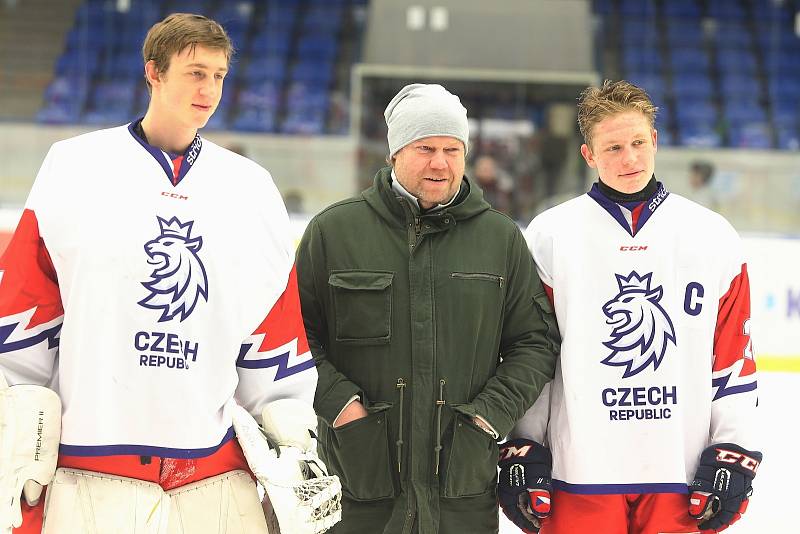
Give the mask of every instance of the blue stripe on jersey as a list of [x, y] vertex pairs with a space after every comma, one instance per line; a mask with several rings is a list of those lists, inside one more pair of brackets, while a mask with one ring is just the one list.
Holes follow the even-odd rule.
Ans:
[[688, 487], [686, 483], [650, 483], [628, 484], [572, 484], [559, 480], [552, 480], [554, 488], [568, 493], [586, 495], [629, 494], [677, 493], [680, 494], [688, 494]]
[[177, 186], [188, 172], [199, 156], [202, 146], [202, 140], [197, 133], [194, 139], [184, 153], [178, 175], [174, 176], [172, 167], [161, 150], [151, 145], [139, 136], [135, 130], [136, 126], [140, 123], [143, 118], [132, 121], [127, 127], [130, 133], [156, 160], [165, 172], [171, 185]]
[[94, 446], [60, 445], [59, 451], [62, 455], [85, 457], [103, 456], [124, 455], [155, 456], [167, 458], [186, 459], [203, 458], [214, 453], [235, 436], [234, 429], [230, 427], [219, 444], [211, 447], [194, 449], [180, 449], [141, 445], [106, 445]]

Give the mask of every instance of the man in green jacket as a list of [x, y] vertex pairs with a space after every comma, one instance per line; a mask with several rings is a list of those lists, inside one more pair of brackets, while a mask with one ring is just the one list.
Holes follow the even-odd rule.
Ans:
[[297, 265], [303, 315], [319, 377], [314, 406], [320, 418], [319, 449], [330, 470], [341, 478], [343, 489], [343, 520], [331, 532], [361, 534], [392, 533], [497, 533], [498, 513], [495, 489], [498, 442], [533, 403], [545, 383], [552, 378], [560, 340], [552, 310], [520, 230], [510, 218], [490, 208], [475, 183], [463, 176], [468, 139], [467, 114], [459, 99], [439, 85], [412, 84], [402, 89], [386, 108], [391, 166], [378, 171], [372, 186], [357, 197], [330, 206], [310, 221], [299, 247]]

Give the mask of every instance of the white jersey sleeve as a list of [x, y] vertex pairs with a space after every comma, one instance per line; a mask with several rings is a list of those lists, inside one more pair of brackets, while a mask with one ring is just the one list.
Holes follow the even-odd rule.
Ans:
[[0, 259], [0, 370], [11, 385], [22, 384], [47, 385], [52, 377], [55, 359], [58, 353], [59, 337], [63, 320], [63, 310], [57, 276], [45, 242], [40, 234], [37, 216], [37, 185], [48, 180], [52, 171], [53, 149], [51, 149], [42, 166], [33, 189], [11, 241]]
[[[517, 423], [510, 433], [509, 438], [523, 438], [530, 439], [547, 446], [547, 432], [550, 415], [550, 408], [552, 380], [544, 386], [541, 393], [535, 402]], [[540, 221], [542, 216], [547, 217], [546, 213], [535, 218], [529, 225], [524, 234], [529, 249], [533, 257], [539, 275], [549, 299], [553, 305], [553, 278], [552, 271], [553, 249], [553, 240], [551, 235], [541, 231]], [[559, 364], [561, 363], [557, 362], [557, 373]]]
[[755, 411], [757, 405], [756, 370], [753, 347], [750, 335], [750, 292], [747, 265], [743, 256], [741, 241], [733, 228], [728, 228], [728, 232], [719, 238], [723, 241], [721, 249], [728, 264], [721, 274], [719, 292], [720, 296], [713, 343], [711, 422], [709, 444], [726, 442], [735, 443], [749, 450], [759, 450], [760, 446], [754, 433]]

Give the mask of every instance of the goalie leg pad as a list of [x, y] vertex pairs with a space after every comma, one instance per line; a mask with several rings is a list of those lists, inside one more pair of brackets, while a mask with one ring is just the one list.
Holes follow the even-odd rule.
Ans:
[[279, 534], [268, 529], [257, 488], [250, 475], [243, 471], [232, 471], [168, 491], [171, 505], [167, 534]]
[[46, 494], [42, 534], [61, 534], [68, 532], [87, 534], [166, 534], [169, 516], [169, 498], [158, 484], [124, 477], [89, 471], [59, 468]]
[[[52, 479], [57, 463], [61, 424], [61, 405], [58, 395], [50, 389], [32, 385], [20, 385], [3, 388], [0, 383], [0, 530], [21, 524], [21, 516], [19, 500], [27, 480], [46, 486]], [[28, 488], [33, 485], [28, 481]]]

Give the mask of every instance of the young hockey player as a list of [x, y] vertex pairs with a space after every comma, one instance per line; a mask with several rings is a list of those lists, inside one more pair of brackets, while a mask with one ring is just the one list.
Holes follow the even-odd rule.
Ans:
[[499, 490], [503, 510], [524, 531], [548, 534], [639, 534], [717, 532], [732, 524], [744, 512], [761, 457], [752, 425], [757, 402], [755, 366], [749, 334], [750, 301], [747, 268], [737, 232], [721, 216], [668, 191], [654, 176], [657, 133], [654, 127], [656, 109], [645, 91], [623, 80], [584, 90], [579, 102], [578, 119], [585, 142], [580, 150], [588, 165], [598, 171], [599, 179], [586, 194], [536, 216], [525, 233], [544, 285], [554, 305], [563, 342], [555, 379], [512, 432], [512, 439], [501, 448]]
[[[253, 162], [205, 140], [197, 134], [218, 107], [233, 47], [221, 25], [200, 15], [173, 14], [151, 27], [143, 46], [144, 72], [151, 98], [146, 116], [125, 126], [94, 132], [54, 144], [44, 160], [13, 238], [0, 263], [0, 374], [11, 387], [0, 384], [0, 507], [0, 532], [14, 525], [16, 533], [146, 532], [151, 533], [265, 533], [267, 526], [253, 478], [232, 426], [237, 404], [260, 419], [263, 407], [275, 399], [310, 412], [317, 375], [302, 325], [287, 212], [269, 173]], [[297, 442], [309, 441], [308, 428], [296, 428]], [[44, 499], [39, 484], [49, 484]]]

